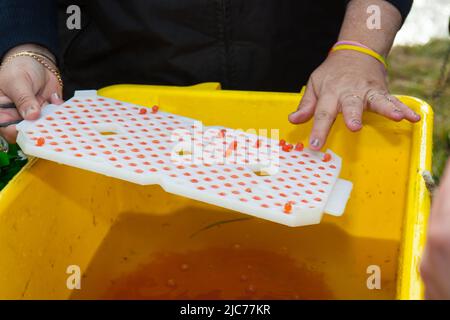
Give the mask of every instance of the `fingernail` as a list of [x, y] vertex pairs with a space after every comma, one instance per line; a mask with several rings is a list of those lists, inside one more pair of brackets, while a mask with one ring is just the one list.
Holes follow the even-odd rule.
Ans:
[[316, 138], [312, 139], [311, 138], [310, 145], [317, 148], [320, 146], [320, 140]]
[[360, 120], [354, 119], [353, 119], [351, 123], [356, 126], [361, 126], [362, 124]]
[[29, 116], [28, 115], [36, 110], [34, 106], [29, 106], [31, 107], [26, 108], [24, 112], [23, 117]]
[[415, 119], [420, 120], [421, 118], [421, 116], [415, 112], [413, 112], [413, 115]]
[[51, 95], [51, 96], [53, 99], [57, 99], [60, 100], [61, 99], [58, 93], [56, 93], [56, 92]]

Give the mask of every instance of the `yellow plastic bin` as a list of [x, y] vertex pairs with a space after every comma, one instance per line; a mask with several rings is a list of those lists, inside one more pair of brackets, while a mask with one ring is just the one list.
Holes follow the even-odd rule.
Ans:
[[[20, 299], [175, 298], [280, 298], [295, 299], [312, 298], [339, 299], [422, 299], [424, 290], [418, 272], [430, 202], [421, 174], [431, 166], [433, 113], [429, 105], [415, 98], [401, 97], [402, 101], [419, 113], [424, 119], [417, 124], [391, 122], [375, 114], [364, 114], [365, 128], [359, 133], [350, 133], [339, 118], [333, 129], [327, 146], [344, 157], [342, 178], [354, 181], [354, 190], [343, 218], [326, 216], [320, 225], [292, 228], [261, 220], [166, 193], [158, 186], [139, 186], [43, 160], [33, 159], [0, 195], [0, 299]], [[222, 125], [235, 128], [280, 128], [281, 138], [294, 142], [307, 140], [311, 125], [293, 126], [287, 122], [287, 114], [295, 109], [300, 99], [299, 94], [222, 91], [219, 84], [205, 84], [189, 88], [121, 85], [100, 90], [101, 95], [144, 105], [160, 104], [162, 110], [202, 120], [207, 125]], [[381, 271], [381, 289], [368, 288], [367, 281], [371, 283], [374, 270]], [[82, 273], [80, 291], [67, 285], [78, 269]]]

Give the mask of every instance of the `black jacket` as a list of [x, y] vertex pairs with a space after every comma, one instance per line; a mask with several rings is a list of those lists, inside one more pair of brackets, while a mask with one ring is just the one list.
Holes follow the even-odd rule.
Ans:
[[[48, 48], [58, 56], [66, 85], [66, 95], [70, 96], [74, 89], [96, 88], [119, 83], [186, 85], [209, 81], [221, 82], [225, 89], [234, 89], [279, 91], [299, 91], [311, 72], [324, 60], [332, 44], [336, 41], [345, 11], [347, 0], [130, 0], [0, 0], [0, 55], [12, 47], [22, 43], [38, 43]], [[68, 30], [66, 26], [67, 7], [74, 4], [81, 8], [82, 30]], [[413, 0], [390, 0], [405, 17]]]

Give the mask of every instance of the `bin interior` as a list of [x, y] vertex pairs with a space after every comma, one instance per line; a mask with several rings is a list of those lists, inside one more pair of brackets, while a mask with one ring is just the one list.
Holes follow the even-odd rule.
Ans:
[[[414, 156], [412, 149], [413, 125], [406, 122], [395, 123], [373, 114], [364, 114], [364, 130], [355, 134], [346, 129], [341, 118], [337, 120], [326, 146], [343, 157], [342, 177], [355, 183], [344, 217], [325, 216], [321, 224], [307, 227], [291, 228], [166, 193], [158, 186], [141, 186], [42, 160], [33, 160], [0, 195], [0, 298], [57, 299], [129, 298], [148, 299], [233, 299], [237, 298], [338, 299], [391, 299], [397, 296], [399, 257], [403, 239], [402, 233], [407, 201], [410, 164]], [[205, 125], [219, 125], [243, 129], [280, 129], [280, 136], [290, 142], [306, 141], [312, 125], [294, 126], [288, 123], [287, 115], [295, 109], [299, 101], [299, 94], [289, 94], [211, 91], [212, 84], [195, 88], [179, 88], [136, 86], [115, 86], [100, 91], [101, 95], [149, 106], [159, 104], [162, 110], [202, 120]], [[78, 265], [82, 271], [81, 290], [70, 291], [66, 286], [68, 265]], [[367, 268], [373, 264], [381, 268], [381, 290], [369, 290], [367, 286]]]

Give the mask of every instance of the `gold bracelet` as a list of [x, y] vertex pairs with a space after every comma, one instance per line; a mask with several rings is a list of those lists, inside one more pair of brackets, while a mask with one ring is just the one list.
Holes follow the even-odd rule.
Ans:
[[46, 60], [49, 60], [54, 65], [54, 61], [47, 56], [43, 54], [31, 51], [22, 51], [17, 53], [10, 55], [12, 56], [7, 57], [0, 67], [0, 71], [2, 67], [6, 65], [14, 59], [18, 57], [24, 57], [24, 56], [33, 58], [33, 59], [39, 63], [52, 73], [57, 79], [62, 89], [63, 87], [63, 81], [60, 73], [57, 68], [48, 63]]
[[32, 54], [33, 54], [42, 58], [44, 58], [48, 60], [54, 64], [55, 66], [57, 65], [56, 60], [55, 60], [48, 55], [45, 54], [41, 52], [29, 50], [25, 50], [20, 52], [26, 52]]

